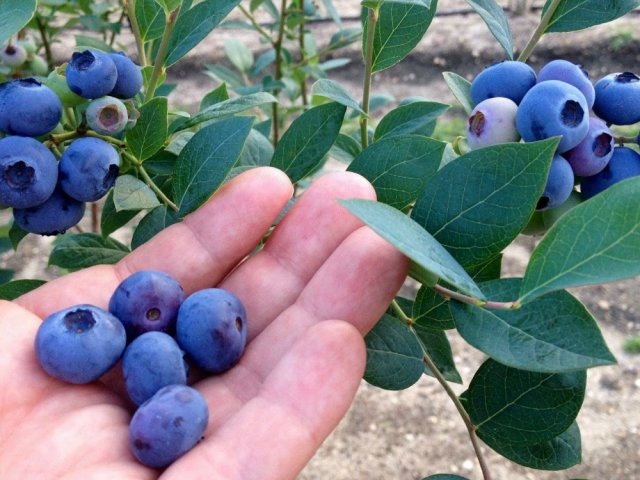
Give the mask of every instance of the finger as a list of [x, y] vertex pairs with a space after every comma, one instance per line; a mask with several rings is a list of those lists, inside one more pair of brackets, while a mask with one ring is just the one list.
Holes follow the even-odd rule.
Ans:
[[219, 415], [211, 420], [212, 424], [222, 423], [259, 392], [260, 385], [291, 347], [309, 328], [328, 319], [340, 318], [355, 326], [362, 334], [366, 333], [383, 314], [407, 275], [407, 259], [370, 229], [363, 227], [352, 233], [331, 256], [319, 270], [292, 306], [286, 310], [249, 344], [240, 362], [225, 375], [209, 378], [199, 383], [198, 387], [211, 403], [219, 406]]
[[179, 223], [169, 227], [127, 256], [115, 266], [97, 266], [74, 273], [51, 282], [19, 298], [17, 302], [42, 317], [60, 309], [80, 303], [89, 303], [105, 308], [108, 304], [109, 298], [119, 283], [133, 272], [146, 269], [156, 269], [164, 271], [176, 277], [187, 293], [217, 284], [234, 266], [252, 250], [272, 224], [292, 194], [292, 186], [285, 174], [274, 168], [256, 168], [240, 175], [221, 188], [206, 204]]
[[335, 199], [348, 198], [375, 199], [375, 191], [369, 182], [359, 175], [346, 172], [339, 172], [325, 175], [314, 183], [301, 197], [271, 235], [264, 249], [243, 264], [222, 283], [221, 287], [230, 290], [242, 299], [250, 319], [247, 338], [251, 339], [283, 311], [294, 302], [306, 284], [325, 261], [347, 236], [362, 225], [360, 221], [337, 203]]
[[[229, 480], [281, 480], [294, 479], [346, 412], [358, 388], [365, 364], [365, 351], [361, 334], [349, 324], [339, 321], [328, 321], [311, 328], [282, 359], [266, 380], [258, 395], [248, 403], [226, 424], [214, 431], [210, 428], [203, 442], [172, 466], [160, 479], [167, 480], [184, 478], [187, 471], [191, 480], [218, 478]], [[212, 414], [215, 415], [215, 404], [211, 404]]]

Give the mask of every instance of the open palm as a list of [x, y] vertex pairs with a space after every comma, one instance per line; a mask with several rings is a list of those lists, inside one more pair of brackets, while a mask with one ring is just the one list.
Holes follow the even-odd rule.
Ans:
[[[266, 167], [243, 173], [220, 190], [207, 204], [178, 224], [168, 228], [114, 266], [96, 266], [55, 280], [13, 302], [0, 302], [0, 478], [4, 480], [183, 479], [237, 479], [284, 480], [294, 478], [346, 412], [356, 392], [364, 368], [365, 352], [362, 337], [382, 314], [406, 275], [406, 259], [336, 203], [335, 198], [374, 198], [373, 188], [362, 178], [345, 172], [327, 175], [312, 185], [275, 229], [263, 250], [247, 258], [268, 230], [292, 194], [292, 186], [282, 173]], [[68, 385], [47, 377], [36, 362], [32, 343], [41, 319], [56, 310], [80, 303], [91, 303], [105, 308], [117, 284], [133, 272], [145, 269], [160, 269], [177, 277], [187, 293], [218, 285], [238, 295], [248, 311], [248, 345], [241, 362], [226, 374], [203, 379], [195, 385], [209, 403], [210, 421], [203, 441], [163, 472], [147, 468], [137, 463], [128, 449], [127, 430], [133, 409], [122, 393], [120, 375], [111, 373], [97, 383], [82, 386]]]

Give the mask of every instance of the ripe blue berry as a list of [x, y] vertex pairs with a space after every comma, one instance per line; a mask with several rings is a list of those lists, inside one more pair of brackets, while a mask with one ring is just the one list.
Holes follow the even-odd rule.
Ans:
[[2, 85], [0, 92], [0, 130], [6, 134], [34, 137], [46, 134], [55, 128], [62, 116], [62, 105], [59, 98], [51, 89], [32, 78], [26, 78], [9, 82]]
[[142, 89], [143, 79], [140, 67], [122, 52], [117, 52], [109, 54], [116, 66], [117, 70], [117, 80], [115, 85], [109, 95], [119, 98], [125, 99], [132, 98]]
[[595, 92], [594, 87], [589, 78], [588, 74], [581, 66], [565, 60], [553, 60], [545, 65], [538, 74], [537, 79], [537, 83], [550, 80], [558, 80], [572, 85], [582, 92], [590, 109], [593, 105], [595, 100]]
[[85, 205], [84, 203], [71, 198], [60, 189], [56, 189], [50, 197], [43, 203], [37, 206], [23, 209], [13, 209], [15, 223], [24, 230], [31, 233], [43, 235], [56, 235], [65, 233], [65, 231], [74, 226], [82, 219], [85, 211]]
[[165, 333], [156, 331], [145, 333], [136, 338], [125, 350], [122, 361], [122, 369], [126, 388], [130, 398], [135, 404], [140, 405], [153, 396], [157, 391], [166, 386], [176, 384], [186, 384], [187, 378], [187, 366], [184, 360], [182, 351], [174, 339]]
[[35, 340], [35, 349], [37, 358], [42, 367], [49, 375], [66, 382], [77, 384], [85, 384], [96, 380], [116, 364], [125, 348], [126, 340], [124, 329], [119, 321], [109, 313], [97, 307], [89, 305], [78, 305], [55, 313], [46, 318], [39, 328]]
[[68, 85], [71, 91], [84, 98], [93, 99], [108, 95], [113, 89], [117, 80], [117, 71], [116, 66], [109, 55], [95, 50], [84, 50], [86, 51], [73, 53], [72, 58], [66, 69], [66, 74]]
[[609, 187], [625, 179], [640, 175], [640, 155], [633, 150], [627, 147], [615, 147], [612, 157], [606, 167], [600, 172], [593, 176], [583, 178], [581, 182], [581, 194], [584, 199], [588, 199], [603, 191]]
[[124, 130], [128, 122], [128, 114], [126, 106], [118, 98], [107, 96], [91, 101], [86, 110], [86, 117], [89, 127], [99, 133], [112, 136]]
[[564, 203], [569, 197], [573, 190], [575, 178], [570, 165], [565, 158], [557, 154], [553, 158], [544, 191], [536, 206], [536, 210], [545, 210], [555, 208]]
[[155, 331], [170, 332], [174, 329], [179, 307], [185, 298], [184, 292], [177, 280], [168, 274], [155, 270], [145, 270], [134, 273], [124, 280], [116, 289], [110, 300], [109, 311], [117, 317], [123, 323], [130, 339], [149, 331]]
[[209, 415], [207, 403], [199, 392], [191, 387], [180, 385], [172, 385], [163, 388], [137, 409], [129, 425], [129, 442], [131, 451], [138, 460], [145, 465], [152, 468], [161, 468], [169, 465], [196, 445], [201, 439], [207, 427]]
[[576, 88], [566, 83], [555, 80], [549, 80], [536, 85], [526, 94], [519, 106], [516, 117], [516, 125], [523, 139], [527, 142], [545, 139], [556, 136], [562, 137], [558, 147], [558, 153], [564, 153], [579, 144], [587, 134], [589, 126], [588, 106], [583, 94]]
[[533, 69], [525, 63], [516, 61], [503, 61], [487, 67], [481, 73], [476, 76], [471, 85], [471, 97], [475, 106], [484, 100], [495, 97], [506, 97], [519, 104], [522, 99], [529, 89], [533, 87], [536, 83], [536, 75]]
[[608, 123], [618, 125], [630, 125], [640, 121], [640, 77], [630, 72], [625, 72], [621, 73], [612, 73], [599, 80], [595, 85], [595, 92], [596, 96], [593, 108], [595, 114]]
[[246, 322], [246, 312], [240, 300], [234, 294], [222, 289], [211, 288], [199, 291], [189, 296], [183, 303], [179, 310], [176, 326], [176, 336], [178, 343], [198, 366], [214, 373], [220, 373], [227, 370], [237, 363], [245, 348], [247, 331]]
[[27, 59], [28, 54], [26, 50], [22, 45], [19, 44], [5, 45], [0, 51], [0, 61], [6, 65], [14, 68], [19, 67], [24, 64]]
[[25, 208], [34, 207], [43, 203], [49, 198], [55, 189], [58, 175], [58, 165], [54, 156], [42, 143], [28, 137], [12, 136], [0, 139], [0, 204], [15, 208]]
[[492, 145], [519, 141], [520, 135], [517, 130], [515, 120], [518, 106], [512, 100], [502, 97], [495, 97], [480, 102], [473, 110], [468, 118], [467, 129], [467, 138], [470, 149], [476, 149]]
[[613, 134], [603, 121], [596, 117], [590, 117], [589, 122], [589, 129], [585, 138], [575, 147], [564, 154], [565, 157], [570, 163], [575, 175], [580, 176], [591, 176], [596, 174], [604, 169], [609, 161], [613, 153], [615, 141]]
[[60, 184], [65, 193], [75, 200], [86, 202], [96, 201], [104, 196], [114, 184], [119, 172], [119, 156], [115, 148], [108, 143], [100, 139], [89, 137], [85, 137], [74, 140], [61, 157], [59, 167]]

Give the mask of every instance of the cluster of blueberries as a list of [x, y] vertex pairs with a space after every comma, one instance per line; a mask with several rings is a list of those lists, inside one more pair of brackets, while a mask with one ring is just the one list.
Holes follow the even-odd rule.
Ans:
[[6, 70], [0, 73], [18, 75], [21, 73], [29, 72], [35, 75], [46, 75], [48, 72], [48, 66], [46, 60], [37, 53], [37, 46], [33, 39], [29, 38], [24, 38], [12, 43], [11, 42], [3, 46], [0, 50], [0, 65], [4, 66]]
[[142, 75], [139, 67], [123, 53], [108, 54], [97, 51], [88, 50], [74, 53], [70, 62], [60, 71], [54, 70], [43, 83], [35, 78], [18, 79], [0, 84], [0, 131], [8, 135], [0, 140], [0, 206], [13, 208], [15, 223], [28, 232], [44, 235], [56, 235], [65, 231], [78, 223], [84, 215], [85, 202], [93, 202], [103, 197], [114, 184], [119, 172], [120, 160], [118, 152], [109, 142], [89, 135], [74, 139], [63, 151], [58, 162], [52, 152], [40, 140], [59, 127], [64, 107], [78, 107], [87, 123], [83, 127], [86, 134], [92, 130], [102, 135], [115, 136], [134, 125], [136, 115], [130, 120], [128, 111], [135, 112], [132, 100], [127, 100], [129, 107], [120, 99], [132, 99], [142, 88]]
[[[634, 149], [615, 145], [615, 138], [609, 125], [631, 125], [640, 121], [640, 77], [628, 72], [608, 74], [593, 85], [588, 75], [580, 66], [565, 60], [555, 60], [546, 64], [537, 75], [529, 65], [516, 61], [505, 61], [489, 66], [476, 76], [471, 85], [471, 97], [475, 106], [468, 120], [467, 138], [470, 149], [523, 140], [528, 143], [560, 135], [561, 140], [553, 158], [545, 190], [538, 203], [537, 210], [542, 211], [559, 207], [571, 197], [588, 199], [623, 179], [640, 175], [640, 156]], [[575, 184], [580, 184], [580, 193], [574, 192]]]
[[209, 416], [207, 403], [198, 391], [187, 385], [188, 367], [185, 357], [197, 367], [213, 374], [225, 372], [238, 362], [245, 348], [247, 332], [245, 308], [237, 297], [224, 289], [212, 288], [197, 291], [186, 298], [182, 286], [171, 276], [158, 270], [144, 270], [133, 274], [118, 285], [109, 302], [109, 311], [87, 304], [79, 305], [50, 314], [41, 325], [35, 338], [35, 352], [40, 365], [49, 375], [66, 382], [81, 385], [95, 381], [114, 367], [120, 359], [126, 389], [129, 397], [138, 407], [130, 422], [129, 441], [131, 451], [140, 462], [152, 468], [161, 468], [170, 464], [198, 443], [206, 429]]

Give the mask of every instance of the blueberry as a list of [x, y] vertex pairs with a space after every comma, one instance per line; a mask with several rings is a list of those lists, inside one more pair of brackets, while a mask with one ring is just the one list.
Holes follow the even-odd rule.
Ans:
[[522, 99], [529, 89], [533, 87], [536, 83], [536, 75], [533, 69], [525, 63], [516, 61], [503, 61], [487, 67], [481, 73], [476, 76], [471, 85], [471, 97], [475, 106], [484, 100], [495, 97], [506, 97], [519, 104]]
[[157, 391], [166, 386], [176, 384], [186, 384], [187, 378], [187, 366], [183, 358], [183, 353], [174, 339], [165, 333], [156, 331], [145, 333], [136, 338], [125, 350], [122, 362], [122, 368], [126, 389], [132, 401], [138, 405], [143, 403], [154, 395]]
[[46, 134], [55, 128], [62, 116], [62, 105], [59, 98], [51, 89], [32, 78], [11, 81], [2, 85], [0, 92], [0, 130], [8, 134], [34, 137]]
[[74, 107], [87, 101], [87, 99], [81, 97], [70, 90], [66, 80], [65, 71], [66, 67], [59, 67], [52, 71], [47, 77], [44, 83], [57, 94], [61, 102], [64, 107]]
[[606, 167], [600, 172], [593, 176], [583, 178], [581, 182], [581, 194], [584, 199], [588, 199], [603, 191], [609, 187], [627, 178], [636, 176], [640, 176], [640, 155], [633, 150], [627, 147], [615, 147], [612, 157]]
[[179, 307], [185, 298], [184, 292], [177, 280], [168, 274], [157, 270], [144, 270], [135, 273], [124, 280], [116, 289], [110, 300], [109, 311], [117, 317], [123, 323], [130, 339], [149, 331], [173, 332]]
[[17, 44], [11, 44], [3, 47], [0, 51], [0, 61], [6, 65], [14, 68], [19, 67], [24, 64], [27, 59], [28, 53], [23, 45]]
[[117, 98], [109, 96], [105, 96], [91, 101], [86, 110], [86, 117], [89, 127], [99, 133], [112, 136], [124, 130], [128, 123], [128, 114], [126, 106]]
[[589, 127], [588, 107], [583, 94], [576, 88], [566, 83], [555, 80], [549, 80], [536, 85], [525, 95], [517, 111], [516, 120], [517, 128], [525, 142], [540, 140], [556, 136], [562, 137], [558, 147], [558, 152], [563, 153], [579, 144], [587, 134]]
[[590, 109], [593, 105], [595, 100], [595, 92], [594, 87], [589, 78], [588, 74], [581, 66], [565, 60], [553, 60], [545, 65], [538, 74], [537, 79], [537, 83], [550, 80], [558, 80], [572, 85], [582, 92]]
[[12, 136], [0, 139], [0, 204], [16, 208], [25, 208], [34, 207], [43, 203], [49, 198], [55, 189], [58, 175], [58, 165], [54, 155], [41, 143], [29, 137]]
[[119, 172], [119, 166], [120, 162], [118, 153], [113, 146], [99, 138], [85, 137], [74, 140], [64, 152], [60, 160], [59, 167], [60, 184], [65, 193], [75, 200], [86, 202], [96, 201], [104, 196], [114, 184]]
[[568, 160], [572, 167], [575, 175], [580, 176], [592, 176], [603, 170], [606, 166], [613, 154], [615, 139], [611, 131], [601, 119], [592, 116], [589, 120], [589, 129], [585, 138], [575, 147], [564, 154], [565, 158]]
[[25, 49], [28, 54], [36, 54], [37, 50], [37, 45], [35, 41], [32, 37], [28, 36], [17, 41]]
[[117, 69], [115, 64], [109, 55], [95, 50], [84, 50], [86, 51], [73, 53], [72, 58], [66, 69], [66, 74], [68, 85], [71, 91], [84, 98], [93, 99], [108, 95], [113, 89], [117, 80]]
[[246, 342], [246, 312], [240, 300], [234, 294], [222, 289], [211, 288], [199, 291], [189, 296], [183, 303], [179, 310], [176, 326], [176, 336], [178, 343], [198, 366], [214, 373], [220, 373], [227, 370], [237, 363], [244, 350]]
[[50, 197], [45, 202], [38, 206], [22, 209], [13, 209], [15, 223], [24, 230], [28, 232], [43, 235], [56, 235], [65, 233], [65, 231], [74, 226], [82, 219], [85, 211], [85, 204], [69, 197], [61, 189], [56, 189]]
[[130, 448], [135, 457], [143, 464], [152, 468], [161, 468], [169, 465], [196, 445], [201, 439], [207, 427], [209, 415], [207, 403], [198, 391], [190, 387], [182, 385], [171, 385], [161, 389], [152, 397], [138, 408], [131, 420], [129, 427], [129, 442]]
[[573, 190], [567, 200], [557, 207], [541, 211], [535, 211], [528, 224], [522, 232], [523, 234], [535, 236], [542, 235], [558, 221], [560, 217], [583, 201], [579, 193]]
[[140, 67], [122, 52], [118, 52], [109, 54], [116, 66], [117, 70], [117, 80], [115, 85], [109, 95], [119, 98], [126, 99], [134, 97], [139, 92], [142, 87], [143, 79]]
[[625, 72], [621, 73], [612, 73], [599, 80], [595, 85], [595, 92], [596, 96], [593, 108], [595, 114], [608, 123], [618, 125], [630, 125], [640, 121], [640, 77], [630, 72]]
[[79, 305], [53, 313], [47, 317], [38, 329], [35, 340], [35, 349], [37, 358], [41, 366], [49, 375], [66, 382], [77, 384], [85, 384], [96, 380], [114, 366], [122, 354], [126, 341], [125, 331], [120, 322], [113, 316], [100, 308], [90, 305]]
[[570, 165], [566, 159], [556, 153], [553, 158], [544, 191], [536, 206], [536, 210], [545, 210], [555, 208], [564, 203], [569, 197], [573, 190], [575, 177]]
[[34, 55], [26, 62], [25, 67], [31, 74], [42, 77], [46, 77], [49, 72], [47, 61], [42, 57], [38, 55]]
[[475, 149], [492, 145], [519, 141], [520, 136], [516, 128], [515, 120], [516, 116], [517, 106], [512, 100], [502, 97], [495, 97], [480, 102], [473, 110], [468, 120], [467, 129], [467, 138], [470, 149]]

